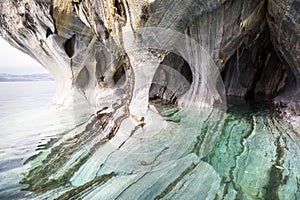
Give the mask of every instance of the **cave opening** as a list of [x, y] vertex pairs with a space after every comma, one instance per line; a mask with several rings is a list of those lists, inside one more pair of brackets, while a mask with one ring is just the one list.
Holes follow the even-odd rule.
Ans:
[[67, 39], [64, 44], [64, 48], [66, 53], [69, 57], [70, 58], [74, 55], [75, 51], [74, 47], [75, 48], [76, 35], [74, 34], [71, 38]]
[[[123, 57], [121, 56], [117, 59], [113, 61], [111, 61], [111, 57], [109, 53], [105, 50], [101, 50], [101, 51], [96, 52], [95, 56], [96, 60], [96, 72], [95, 70], [96, 79], [98, 83], [102, 82], [113, 82], [113, 86], [114, 85], [118, 87], [123, 86], [126, 81], [126, 68]], [[113, 66], [114, 70], [113, 70], [109, 73], [104, 73], [107, 71], [107, 67], [110, 67], [108, 66]]]
[[126, 79], [126, 75], [125, 66], [123, 62], [120, 66], [118, 66], [113, 76], [113, 78], [115, 85], [123, 85], [125, 83]]
[[127, 17], [126, 19], [126, 14], [125, 7], [122, 1], [123, 0], [114, 0], [114, 4], [115, 10], [117, 15], [122, 18], [125, 22], [126, 25]]
[[191, 69], [188, 63], [180, 56], [174, 53], [169, 53], [160, 64], [153, 78], [149, 93], [149, 99], [150, 103], [157, 105], [172, 105], [177, 106], [178, 98], [184, 94], [188, 91], [193, 81], [193, 74]]
[[286, 86], [288, 70], [278, 55], [276, 50], [270, 40], [269, 32], [264, 32], [252, 46], [241, 45], [231, 57], [227, 61], [221, 73], [225, 87], [227, 96], [232, 97], [242, 97], [248, 100], [253, 100], [257, 98], [273, 98], [282, 92]]
[[99, 51], [101, 52], [96, 52], [95, 56], [96, 62], [96, 71], [95, 73], [97, 81], [98, 82], [104, 81], [104, 75], [106, 59], [105, 55], [103, 51]]
[[48, 27], [46, 33], [46, 38], [50, 37], [49, 36], [53, 34], [52, 30]]

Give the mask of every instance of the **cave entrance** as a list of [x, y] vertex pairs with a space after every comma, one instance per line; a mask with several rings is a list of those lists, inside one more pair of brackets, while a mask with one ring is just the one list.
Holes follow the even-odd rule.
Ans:
[[106, 57], [106, 53], [105, 55], [104, 51], [98, 51], [100, 52], [96, 52], [95, 56], [96, 60], [96, 73], [95, 71], [96, 78], [98, 83], [102, 81], [104, 81], [104, 74], [107, 60]]
[[125, 84], [126, 80], [126, 72], [125, 70], [126, 68], [123, 57], [120, 57], [116, 65], [116, 70], [113, 75], [113, 80], [115, 85], [117, 86], [121, 86]]
[[278, 55], [269, 38], [270, 38], [268, 33], [263, 33], [254, 45], [250, 46], [242, 45], [226, 63], [222, 72], [222, 76], [226, 90], [226, 95], [228, 96], [243, 97], [250, 100], [252, 99], [265, 97], [269, 98], [273, 98], [283, 91], [286, 85], [288, 75], [288, 71]]
[[[96, 60], [96, 70], [95, 72], [97, 83], [102, 83], [102, 85], [108, 85], [111, 87], [122, 87], [126, 82], [126, 67], [124, 62], [124, 58], [125, 57], [121, 56], [117, 59], [113, 59], [110, 54], [107, 51], [103, 50], [102, 51], [96, 52], [95, 56]], [[109, 70], [108, 71], [109, 67], [113, 68], [115, 70]]]
[[193, 81], [193, 74], [191, 69], [188, 63], [180, 56], [174, 53], [169, 53], [160, 64], [153, 78], [149, 93], [149, 100], [151, 104], [163, 106], [171, 105], [173, 106], [177, 106], [178, 98], [184, 94], [188, 91]]

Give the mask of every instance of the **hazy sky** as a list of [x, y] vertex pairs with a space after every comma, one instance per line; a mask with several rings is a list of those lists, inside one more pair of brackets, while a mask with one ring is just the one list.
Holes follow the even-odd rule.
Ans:
[[24, 53], [13, 47], [3, 39], [0, 36], [0, 73], [24, 74], [39, 73], [43, 73], [47, 72], [40, 64], [29, 56]]

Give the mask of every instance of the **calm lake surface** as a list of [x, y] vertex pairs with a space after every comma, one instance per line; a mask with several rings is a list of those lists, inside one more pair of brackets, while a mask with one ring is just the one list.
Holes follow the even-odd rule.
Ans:
[[[212, 112], [208, 115], [191, 112], [181, 112], [172, 108], [163, 108], [161, 114], [170, 123], [165, 126], [160, 126], [161, 120], [153, 118], [153, 129], [137, 129], [136, 133], [124, 134], [120, 133], [114, 136], [112, 141], [100, 139], [108, 129], [103, 130], [90, 115], [80, 116], [81, 122], [74, 121], [74, 115], [79, 115], [73, 111], [55, 111], [47, 109], [47, 105], [55, 93], [55, 82], [9, 82], [0, 84], [0, 199], [105, 199], [245, 199], [300, 199], [300, 158], [299, 151], [300, 147], [299, 136], [286, 122], [277, 117], [273, 110], [259, 103], [249, 103], [237, 101], [233, 101], [226, 112]], [[129, 119], [123, 123], [123, 127], [130, 126]], [[153, 132], [158, 126], [159, 132]]]
[[44, 136], [39, 134], [45, 127], [46, 123], [39, 120], [48, 114], [47, 105], [51, 100], [55, 92], [55, 83], [51, 81], [39, 82], [0, 82], [0, 164], [0, 199], [12, 199], [20, 197], [24, 195], [20, 190], [25, 187], [18, 183], [22, 176], [21, 174], [24, 169], [23, 164], [24, 160], [34, 153], [35, 149], [40, 142], [39, 140], [45, 140]]
[[55, 91], [55, 83], [52, 81], [41, 81], [37, 82], [0, 82], [0, 118], [9, 116], [15, 113], [18, 113], [37, 108], [46, 108], [48, 103], [49, 103], [54, 95]]
[[19, 182], [22, 178], [22, 173], [27, 170], [23, 164], [29, 157], [36, 154], [36, 150], [38, 146], [44, 144], [57, 134], [73, 127], [72, 112], [67, 111], [63, 112], [52, 111], [48, 109], [48, 105], [55, 93], [55, 83], [52, 81], [41, 81], [37, 82], [0, 82], [0, 167], [0, 199], [15, 199], [26, 198], [27, 192], [20, 191], [28, 186], [25, 184], [19, 184]]

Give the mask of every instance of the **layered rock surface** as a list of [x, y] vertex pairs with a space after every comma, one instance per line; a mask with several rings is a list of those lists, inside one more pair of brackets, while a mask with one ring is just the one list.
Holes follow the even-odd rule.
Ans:
[[[158, 27], [171, 29], [189, 35], [198, 42], [213, 59], [222, 74], [227, 93], [229, 95], [250, 97], [257, 93], [276, 96], [285, 91], [279, 101], [284, 104], [295, 102], [291, 104], [297, 111], [299, 72], [299, 16], [297, 11], [299, 7], [299, 1], [205, 1], [201, 2], [189, 1], [121, 1], [59, 1], [13, 1], [5, 0], [0, 3], [1, 17], [1, 36], [7, 40], [14, 46], [27, 53], [40, 62], [51, 72], [58, 84], [58, 92], [52, 103], [59, 105], [67, 105], [74, 101], [74, 96], [85, 99], [92, 105], [96, 105], [100, 100], [99, 93], [108, 93], [100, 96], [108, 96], [116, 90], [114, 79], [115, 72], [122, 67], [126, 69], [120, 71], [119, 76], [125, 75], [131, 83], [129, 87], [134, 88], [135, 79], [140, 76], [134, 59], [145, 56], [148, 50], [141, 52], [130, 57], [130, 49], [126, 48], [127, 34], [132, 34], [134, 43], [138, 44], [140, 35], [139, 30], [144, 27]], [[157, 69], [158, 64], [163, 60], [164, 54], [160, 52], [161, 59], [157, 59], [151, 55], [145, 63], [156, 63], [152, 71]], [[169, 52], [175, 49], [164, 49]], [[192, 74], [195, 80], [197, 75]], [[149, 79], [154, 76], [154, 71]], [[274, 72], [274, 76], [268, 75]], [[131, 89], [125, 92], [130, 93]]]
[[[154, 123], [136, 127], [129, 117], [121, 123], [119, 131], [115, 132], [115, 126], [111, 121], [117, 113], [104, 116], [93, 117], [87, 122], [73, 130], [67, 131], [39, 148], [39, 153], [25, 161], [29, 169], [25, 174], [21, 183], [28, 184], [28, 198], [63, 199], [77, 198], [88, 199], [295, 199], [299, 198], [299, 157], [299, 138], [287, 123], [273, 116], [271, 110], [244, 104], [230, 107], [227, 113], [219, 110], [195, 112], [195, 110], [163, 109], [160, 114], [164, 117], [165, 121], [156, 113], [150, 113]], [[105, 119], [109, 123], [102, 123]], [[133, 129], [132, 133], [127, 131]]]
[[[52, 104], [58, 108], [72, 105], [76, 108], [92, 106], [96, 114], [87, 122], [49, 142], [42, 152], [27, 161], [30, 167], [22, 182], [29, 185], [27, 190], [33, 193], [32, 197], [65, 199], [76, 198], [128, 199], [134, 197], [138, 199], [167, 199], [185, 196], [206, 198], [281, 199], [287, 194], [292, 198], [299, 198], [299, 152], [299, 139], [287, 124], [271, 116], [265, 116], [260, 113], [225, 113], [222, 106], [226, 105], [225, 94], [252, 98], [258, 94], [274, 97], [281, 106], [287, 106], [297, 115], [299, 96], [299, 27], [298, 1], [240, 1], [232, 0], [216, 1], [138, 0], [93, 1], [67, 0], [42, 1], [34, 0], [19, 1], [3, 0], [0, 4], [0, 33], [9, 43], [33, 57], [51, 72], [59, 87]], [[172, 109], [161, 111], [160, 104], [172, 104]]]

